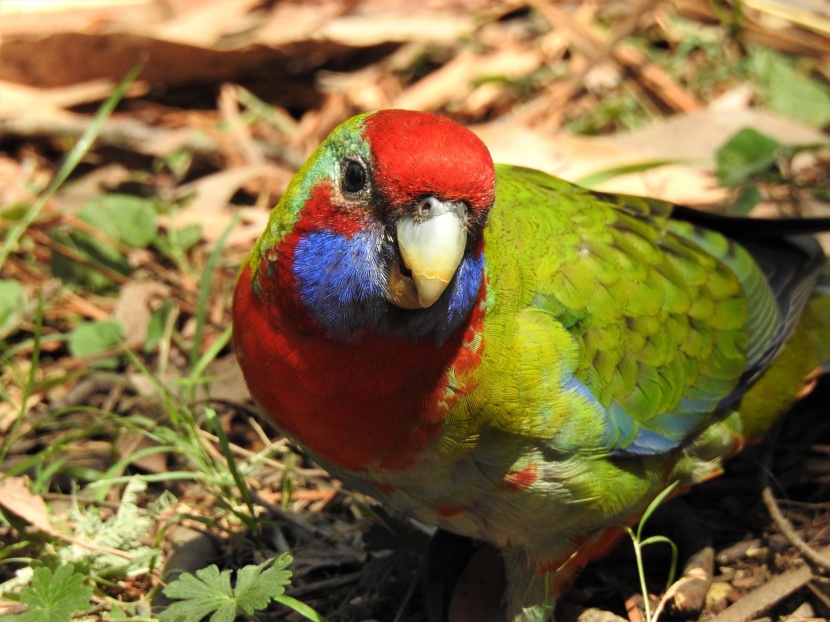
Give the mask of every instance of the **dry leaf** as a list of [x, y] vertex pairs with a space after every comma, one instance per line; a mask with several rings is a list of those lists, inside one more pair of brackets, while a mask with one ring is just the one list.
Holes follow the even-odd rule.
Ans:
[[299, 41], [308, 40], [314, 38], [320, 29], [333, 19], [340, 15], [341, 7], [338, 3], [330, 2], [320, 6], [310, 6], [306, 4], [294, 4], [286, 2], [279, 2], [263, 20], [256, 31], [256, 38], [259, 43], [272, 46], [277, 46]]
[[113, 317], [121, 323], [124, 329], [126, 347], [133, 348], [141, 346], [146, 341], [149, 322], [153, 312], [152, 303], [169, 296], [171, 290], [165, 285], [157, 282], [147, 281], [132, 281], [121, 287], [113, 313]]
[[743, 127], [752, 127], [784, 143], [805, 143], [826, 142], [826, 138], [820, 133], [797, 123], [757, 109], [726, 110], [718, 108], [673, 117], [642, 129], [606, 137], [587, 137], [548, 133], [528, 128], [517, 121], [507, 123], [499, 121], [472, 128], [487, 145], [496, 161], [539, 169], [568, 180], [573, 181], [604, 170], [656, 160], [674, 160], [682, 162], [639, 173], [618, 176], [598, 186], [601, 190], [657, 197], [672, 201], [696, 205], [716, 203], [724, 198], [726, 191], [716, 185], [713, 175], [715, 152], [729, 137]]
[[229, 235], [226, 245], [226, 249], [243, 249], [247, 254], [266, 227], [270, 216], [270, 209], [266, 210], [258, 208], [251, 208], [243, 207], [238, 209], [242, 214], [242, 221], [238, 227]]
[[39, 530], [51, 534], [55, 533], [52, 527], [47, 506], [40, 496], [31, 493], [24, 477], [8, 477], [0, 482], [0, 504], [7, 510]]
[[166, 11], [174, 4], [182, 4], [182, 0], [166, 0], [167, 8], [155, 0], [1, 0], [0, 5], [0, 13], [3, 19], [3, 34], [7, 36], [21, 34], [52, 34], [57, 32], [84, 31], [89, 32], [102, 29], [117, 23], [129, 23], [133, 27], [143, 24], [150, 25], [164, 19]]
[[190, 212], [198, 212], [212, 214], [223, 211], [227, 208], [233, 195], [243, 186], [251, 180], [260, 176], [264, 177], [273, 173], [273, 168], [269, 165], [255, 166], [240, 167], [204, 176], [197, 181], [180, 186], [176, 192], [177, 198], [182, 198], [192, 194], [196, 195], [179, 214]]
[[715, 151], [732, 135], [742, 128], [750, 127], [783, 143], [792, 144], [827, 142], [826, 136], [819, 132], [780, 116], [758, 109], [747, 109], [727, 110], [719, 108], [703, 110], [692, 114], [675, 116], [643, 129], [602, 139], [606, 143], [651, 158], [691, 158], [708, 168], [713, 168]]
[[454, 43], [473, 32], [475, 25], [473, 16], [469, 15], [431, 12], [420, 12], [413, 6], [411, 11], [403, 12], [376, 13], [347, 16], [333, 21], [318, 31], [319, 36], [330, 41], [357, 47], [366, 47], [389, 42], [407, 42]]
[[[36, 110], [41, 114], [51, 113], [57, 117], [66, 117], [71, 115], [61, 109], [102, 100], [109, 96], [114, 87], [114, 82], [107, 80], [94, 80], [89, 82], [84, 82], [51, 89], [42, 89], [12, 82], [0, 81], [0, 91], [2, 95], [0, 99], [0, 119], [30, 114]], [[145, 94], [147, 90], [146, 85], [142, 83], [134, 83], [128, 90], [127, 97], [135, 97]]]
[[291, 56], [290, 52], [254, 46], [238, 50], [216, 50], [167, 41], [133, 33], [91, 34], [75, 32], [65, 32], [37, 38], [4, 36], [2, 40], [3, 61], [0, 65], [0, 79], [18, 83], [42, 87], [62, 86], [104, 78], [117, 81], [140, 61], [147, 60], [141, 78], [149, 82], [171, 85], [232, 80], [241, 75], [260, 75], [264, 79], [275, 76], [274, 67], [284, 66]]
[[210, 2], [198, 4], [188, 11], [184, 11], [154, 28], [151, 34], [160, 39], [206, 47], [214, 47], [224, 37], [247, 31], [260, 20], [250, 14], [251, 9], [260, 4], [261, 0], [215, 0]]
[[209, 398], [216, 400], [223, 400], [242, 403], [249, 399], [250, 395], [235, 356], [231, 354], [219, 359], [215, 359], [206, 367], [205, 376], [211, 379], [209, 390]]
[[515, 79], [530, 73], [543, 64], [544, 58], [540, 52], [515, 48], [501, 50], [481, 57], [465, 49], [441, 68], [431, 73], [398, 96], [394, 103], [394, 107], [417, 110], [435, 109], [447, 101], [452, 101], [466, 95], [469, 87], [477, 79], [496, 76]]
[[210, 245], [219, 239], [233, 218], [233, 212], [228, 209], [234, 194], [244, 185], [255, 178], [280, 177], [281, 173], [271, 165], [249, 167], [241, 167], [205, 176], [194, 182], [182, 186], [177, 189], [177, 197], [182, 198], [194, 192], [195, 196], [186, 207], [170, 217], [167, 222], [168, 226], [181, 227], [190, 224], [198, 224], [202, 227], [204, 240]]

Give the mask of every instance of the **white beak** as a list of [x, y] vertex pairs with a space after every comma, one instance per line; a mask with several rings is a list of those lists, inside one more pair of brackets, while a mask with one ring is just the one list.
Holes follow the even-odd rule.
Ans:
[[[397, 237], [398, 247], [405, 266], [411, 273], [416, 292], [404, 293], [401, 299], [391, 301], [406, 308], [413, 308], [416, 294], [418, 307], [426, 308], [435, 303], [450, 283], [462, 259], [466, 245], [465, 206], [461, 203], [443, 202], [431, 197], [420, 202], [417, 215], [400, 217], [397, 224]], [[406, 278], [398, 272], [400, 278]]]

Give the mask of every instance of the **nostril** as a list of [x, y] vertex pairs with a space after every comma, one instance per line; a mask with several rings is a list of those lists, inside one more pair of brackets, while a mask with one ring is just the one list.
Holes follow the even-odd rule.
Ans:
[[426, 214], [430, 212], [436, 199], [432, 197], [429, 197], [424, 199], [419, 203], [418, 208], [418, 214]]
[[467, 210], [467, 205], [462, 201], [455, 202], [447, 200], [443, 201], [438, 197], [433, 195], [424, 197], [417, 202], [413, 210], [415, 218], [421, 221], [433, 218], [448, 212], [453, 213], [462, 220], [466, 218]]

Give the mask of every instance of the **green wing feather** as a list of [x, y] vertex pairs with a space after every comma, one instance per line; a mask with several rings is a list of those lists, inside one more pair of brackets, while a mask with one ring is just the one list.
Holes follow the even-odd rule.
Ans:
[[[494, 401], [509, 411], [513, 403], [526, 414], [494, 425], [546, 428], [551, 446], [566, 453], [571, 448], [626, 455], [662, 454], [678, 446], [712, 421], [712, 414], [738, 400], [781, 348], [804, 304], [793, 290], [809, 291], [813, 282], [795, 267], [789, 271], [796, 276], [775, 292], [769, 278], [744, 246], [691, 220], [689, 209], [674, 219], [672, 204], [656, 200], [588, 192], [540, 172], [508, 166], [497, 167], [497, 203], [490, 216], [485, 243], [486, 264], [491, 292], [485, 343], [514, 334], [514, 345], [506, 344], [508, 352], [522, 351], [521, 362], [490, 361], [504, 368], [517, 367], [517, 373], [494, 388]], [[484, 411], [498, 420], [495, 406]], [[808, 264], [806, 251], [796, 262]]]

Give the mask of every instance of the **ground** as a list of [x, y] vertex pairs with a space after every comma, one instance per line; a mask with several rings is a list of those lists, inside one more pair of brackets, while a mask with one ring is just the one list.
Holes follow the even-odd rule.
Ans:
[[[177, 599], [161, 593], [176, 576], [212, 565], [227, 571], [264, 563], [257, 576], [272, 579], [265, 602], [252, 607], [259, 619], [300, 619], [303, 603], [331, 621], [423, 619], [422, 583], [428, 530], [345, 489], [278, 434], [250, 402], [229, 344], [230, 290], [238, 267], [296, 169], [332, 127], [359, 111], [389, 107], [434, 110], [474, 128], [498, 160], [528, 165], [604, 190], [649, 194], [728, 213], [826, 215], [830, 188], [826, 130], [830, 121], [830, 29], [827, 16], [806, 2], [733, 3], [684, 0], [630, 4], [460, 0], [415, 8], [389, 0], [245, 1], [2, 0], [3, 56], [0, 65], [0, 603], [0, 616], [28, 611], [29, 620], [43, 620], [52, 598], [60, 619], [155, 618]], [[660, 615], [723, 622], [829, 617], [830, 423], [826, 416], [830, 383], [821, 381], [767, 439], [730, 462], [724, 475], [657, 509], [645, 531], [672, 538], [689, 570]], [[626, 539], [608, 559], [588, 567], [564, 598], [559, 619], [644, 618], [634, 546]], [[645, 574], [653, 612], [666, 588], [670, 546], [657, 544], [645, 548]], [[488, 573], [465, 573], [452, 606], [452, 622], [473, 621]], [[293, 557], [286, 593], [299, 601], [268, 602], [288, 582], [269, 561], [288, 550]]]

